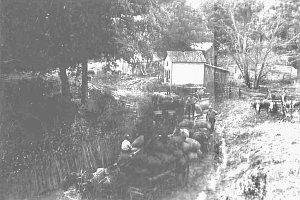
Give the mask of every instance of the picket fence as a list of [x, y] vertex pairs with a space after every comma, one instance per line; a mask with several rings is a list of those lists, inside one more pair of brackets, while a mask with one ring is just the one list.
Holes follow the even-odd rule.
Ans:
[[64, 177], [71, 172], [80, 172], [80, 170], [84, 170], [92, 172], [101, 167], [105, 167], [114, 163], [119, 155], [120, 150], [121, 136], [114, 136], [104, 139], [98, 139], [91, 141], [83, 142], [77, 152], [60, 156], [52, 154], [42, 164], [34, 166], [29, 169], [23, 170], [8, 177], [7, 181], [8, 199], [21, 199], [28, 198], [48, 193], [49, 192], [58, 189]]

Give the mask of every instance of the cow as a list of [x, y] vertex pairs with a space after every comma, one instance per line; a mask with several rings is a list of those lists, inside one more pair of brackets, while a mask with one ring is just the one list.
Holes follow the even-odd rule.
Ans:
[[255, 109], [258, 114], [259, 112], [260, 114], [261, 110], [265, 110], [268, 113], [272, 111], [273, 111], [275, 103], [271, 100], [265, 99], [261, 100], [254, 100], [256, 101], [251, 103], [251, 107]]
[[287, 113], [288, 108], [290, 111], [296, 110], [298, 107], [298, 111], [300, 107], [300, 101], [298, 100], [287, 100], [286, 102], [285, 100], [284, 107], [284, 108]]

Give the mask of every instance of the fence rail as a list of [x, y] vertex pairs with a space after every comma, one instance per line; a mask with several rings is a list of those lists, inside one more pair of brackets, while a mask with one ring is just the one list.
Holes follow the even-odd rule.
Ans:
[[66, 175], [71, 172], [78, 172], [81, 170], [93, 171], [99, 167], [104, 167], [114, 163], [119, 155], [121, 139], [119, 136], [114, 136], [107, 139], [99, 139], [82, 143], [78, 151], [71, 154], [58, 156], [53, 154], [49, 156], [43, 164], [37, 165], [29, 169], [23, 170], [15, 174], [9, 176], [7, 180], [7, 189], [9, 194], [9, 198], [15, 199], [28, 198], [36, 196], [59, 188], [61, 182]]

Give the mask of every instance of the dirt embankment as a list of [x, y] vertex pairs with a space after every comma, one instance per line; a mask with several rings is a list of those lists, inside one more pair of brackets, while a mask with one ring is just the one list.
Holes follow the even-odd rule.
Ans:
[[221, 177], [212, 199], [292, 199], [300, 199], [300, 170], [299, 159], [300, 135], [300, 123], [281, 122], [275, 117], [267, 116], [265, 112], [258, 115], [251, 111], [246, 103], [240, 102], [241, 103], [229, 112], [229, 116], [224, 122], [224, 137], [226, 141], [227, 150], [224, 159], [226, 165], [221, 171]]

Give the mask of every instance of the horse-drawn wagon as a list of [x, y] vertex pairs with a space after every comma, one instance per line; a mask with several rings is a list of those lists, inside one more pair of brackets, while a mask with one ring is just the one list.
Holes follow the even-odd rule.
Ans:
[[162, 136], [158, 136], [154, 137], [145, 144], [129, 155], [127, 160], [115, 164], [104, 169], [100, 168], [95, 173], [75, 173], [65, 179], [65, 189], [67, 190], [71, 185], [75, 185], [77, 190], [81, 195], [81, 197], [88, 199], [113, 199], [131, 197], [129, 198], [136, 199], [138, 195], [140, 199], [153, 199], [162, 192], [174, 187], [185, 182], [187, 180], [189, 167], [189, 159], [187, 150], [185, 153], [180, 149], [184, 139], [177, 136], [170, 135], [165, 138]]

